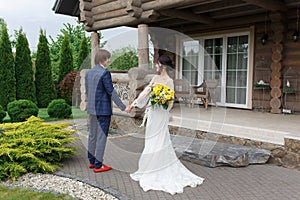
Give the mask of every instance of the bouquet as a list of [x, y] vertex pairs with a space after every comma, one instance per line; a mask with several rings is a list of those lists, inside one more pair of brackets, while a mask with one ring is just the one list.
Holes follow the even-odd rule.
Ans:
[[156, 105], [160, 105], [165, 109], [167, 109], [169, 105], [174, 99], [174, 90], [168, 87], [167, 85], [158, 84], [156, 85], [151, 87], [150, 97], [150, 101], [152, 106]]

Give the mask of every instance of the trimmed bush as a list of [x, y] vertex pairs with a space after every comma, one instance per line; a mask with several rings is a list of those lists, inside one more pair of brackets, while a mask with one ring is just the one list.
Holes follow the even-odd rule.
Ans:
[[24, 121], [30, 117], [33, 116], [37, 116], [39, 110], [36, 104], [29, 100], [16, 100], [11, 102], [10, 102], [7, 107], [7, 111], [9, 116], [10, 117], [12, 122], [20, 122]]
[[1, 105], [0, 106], [0, 123], [2, 123], [4, 118], [6, 117], [6, 113]]
[[55, 99], [57, 100], [52, 100], [48, 106], [47, 110], [48, 114], [51, 118], [70, 118], [72, 114], [72, 110], [70, 105], [68, 105], [64, 99]]

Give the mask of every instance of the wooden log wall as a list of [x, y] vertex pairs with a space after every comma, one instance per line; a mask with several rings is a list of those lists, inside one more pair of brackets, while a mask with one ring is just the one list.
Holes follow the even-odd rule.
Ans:
[[[261, 89], [254, 87], [252, 100], [253, 104], [253, 109], [264, 109], [264, 111], [270, 111], [273, 109], [273, 113], [281, 113], [285, 106], [295, 112], [300, 112], [300, 78], [299, 80], [300, 72], [300, 38], [297, 42], [293, 41], [292, 36], [296, 29], [296, 20], [295, 16], [296, 10], [288, 11], [287, 19], [284, 26], [278, 24], [283, 19], [278, 16], [273, 16], [273, 26], [271, 21], [268, 21], [267, 26], [267, 32], [269, 37], [267, 42], [264, 46], [261, 42], [261, 38], [265, 32], [264, 23], [257, 23], [255, 27], [255, 46], [253, 84], [254, 84], [261, 80], [267, 83], [270, 83], [270, 89], [267, 88]], [[295, 93], [284, 95], [283, 90], [286, 86], [288, 78], [292, 89], [296, 91]], [[270, 105], [275, 104], [273, 108]], [[290, 75], [294, 73], [294, 77]], [[284, 30], [283, 34], [280, 33]]]
[[296, 23], [297, 12], [296, 9], [295, 9], [288, 12], [289, 13], [287, 22], [286, 39], [284, 44], [285, 48], [283, 55], [283, 59], [284, 58], [282, 63], [283, 67], [282, 72], [282, 87], [285, 88], [287, 83], [286, 81], [289, 80], [290, 84], [290, 88], [296, 92], [294, 93], [285, 95], [284, 93], [283, 96], [283, 101], [286, 100], [286, 102], [284, 102], [290, 110], [291, 109], [296, 112], [300, 112], [300, 39], [296, 40], [298, 41], [293, 41], [292, 36], [296, 29], [297, 28]]

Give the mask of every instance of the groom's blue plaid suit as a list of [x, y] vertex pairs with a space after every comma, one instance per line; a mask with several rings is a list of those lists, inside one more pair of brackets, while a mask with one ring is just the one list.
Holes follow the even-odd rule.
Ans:
[[112, 100], [121, 110], [125, 110], [126, 106], [121, 101], [113, 87], [112, 82], [111, 76], [110, 72], [100, 65], [96, 65], [86, 73], [85, 80], [85, 85], [87, 97], [87, 112], [90, 116], [90, 123], [88, 145], [88, 157], [90, 164], [94, 164], [96, 169], [102, 167], [104, 153], [112, 112]]

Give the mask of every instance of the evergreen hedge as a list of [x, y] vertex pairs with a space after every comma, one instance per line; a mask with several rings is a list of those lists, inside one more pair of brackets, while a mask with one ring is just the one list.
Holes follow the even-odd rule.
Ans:
[[6, 117], [6, 113], [1, 105], [0, 106], [0, 123], [2, 123], [4, 118]]
[[[86, 39], [85, 35], [81, 41], [79, 48], [78, 59], [77, 57], [77, 62], [79, 66], [77, 66], [77, 68], [78, 70], [82, 68], [90, 68], [90, 62], [88, 62], [89, 64], [89, 66], [86, 66], [82, 67], [80, 66], [87, 64], [83, 62], [90, 57], [88, 57], [90, 53], [89, 46], [88, 48], [87, 37]], [[90, 60], [89, 58], [88, 60]]]
[[47, 110], [48, 114], [51, 118], [70, 118], [72, 114], [72, 110], [70, 105], [63, 99], [58, 99], [51, 101], [49, 105], [48, 106]]
[[54, 82], [52, 76], [51, 64], [50, 55], [47, 38], [45, 33], [41, 30], [40, 33], [36, 60], [35, 64], [36, 68], [35, 78], [36, 92], [37, 104], [39, 108], [46, 108], [51, 101], [56, 98]]
[[35, 103], [29, 100], [16, 100], [14, 101], [9, 103], [7, 107], [7, 111], [9, 116], [10, 117], [12, 122], [20, 122], [24, 121], [28, 118], [32, 116], [37, 116], [39, 110]]
[[59, 72], [58, 83], [60, 83], [63, 79], [65, 75], [72, 71], [73, 71], [73, 59], [72, 50], [70, 46], [69, 38], [67, 34], [65, 34], [60, 51], [60, 57], [59, 68]]
[[25, 34], [24, 34], [21, 29], [18, 34], [18, 36], [16, 44], [15, 67], [16, 89], [16, 98], [17, 100], [22, 99], [30, 100], [31, 101], [35, 103], [36, 103], [36, 93], [34, 79], [34, 75], [33, 68], [28, 41]]
[[5, 23], [2, 23], [0, 37], [1, 35], [0, 42], [0, 89], [1, 93], [0, 98], [0, 104], [6, 111], [7, 105], [8, 103], [16, 99], [16, 87], [15, 72], [14, 59], [12, 51], [11, 43], [9, 39], [8, 31]]

